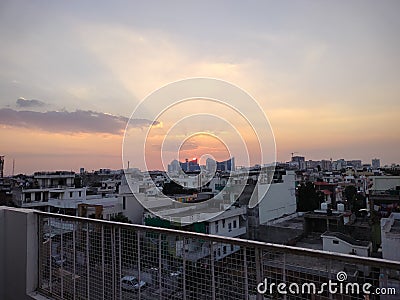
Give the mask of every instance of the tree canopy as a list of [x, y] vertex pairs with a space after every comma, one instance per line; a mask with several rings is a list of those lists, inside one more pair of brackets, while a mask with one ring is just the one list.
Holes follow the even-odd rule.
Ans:
[[312, 211], [319, 208], [320, 204], [323, 201], [323, 197], [317, 193], [314, 186], [312, 182], [308, 182], [300, 185], [298, 189], [297, 207], [297, 211], [304, 212], [308, 211]]

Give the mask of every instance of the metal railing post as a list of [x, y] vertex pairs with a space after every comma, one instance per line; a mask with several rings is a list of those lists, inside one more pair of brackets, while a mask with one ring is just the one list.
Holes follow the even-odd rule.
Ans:
[[76, 298], [76, 231], [77, 225], [76, 227], [76, 223], [74, 220], [73, 225], [73, 299], [75, 300]]
[[64, 289], [63, 291], [64, 283], [64, 272], [63, 253], [63, 246], [64, 248], [63, 241], [63, 220], [61, 219], [60, 221], [61, 225], [60, 244], [60, 256], [61, 261], [60, 272], [60, 285], [61, 283], [60, 292], [61, 298], [65, 297], [64, 296]]
[[137, 248], [138, 254], [138, 279], [139, 287], [138, 292], [139, 300], [141, 299], [141, 289], [140, 285], [141, 279], [141, 262], [140, 264], [141, 256], [140, 238], [140, 232], [138, 229], [137, 234], [137, 244], [138, 250]]
[[[122, 243], [121, 240], [121, 227], [119, 227], [118, 230], [119, 252], [119, 274], [118, 278], [122, 278], [122, 251], [121, 247]], [[118, 283], [119, 289], [119, 299], [122, 299], [122, 287], [120, 282]]]
[[51, 220], [49, 217], [48, 221], [49, 229], [49, 290], [51, 294], [52, 292], [53, 279], [52, 277], [53, 273], [52, 266], [52, 231]]
[[87, 287], [87, 299], [90, 299], [90, 267], [89, 256], [90, 248], [89, 250], [90, 245], [89, 240], [89, 222], [87, 222], [86, 225], [86, 259], [87, 277], [87, 284], [86, 289]]
[[214, 251], [214, 247], [213, 242], [210, 242], [210, 257], [211, 263], [211, 275], [212, 295], [212, 299], [215, 300], [216, 298], [216, 294], [215, 277], [215, 262]]
[[244, 291], [245, 299], [248, 300], [249, 298], [249, 289], [248, 278], [248, 274], [247, 267], [248, 269], [247, 260], [247, 252], [245, 247], [243, 247], [243, 260], [244, 278]]
[[101, 247], [102, 265], [102, 294], [103, 300], [105, 299], [105, 261], [104, 246], [105, 248], [104, 241], [104, 225], [102, 225], [101, 228]]
[[[286, 253], [283, 253], [283, 257], [282, 272], [282, 279], [283, 283], [287, 284], [286, 279]], [[287, 295], [285, 294], [284, 293], [283, 298], [285, 300], [287, 299]]]
[[159, 289], [159, 296], [160, 300], [162, 299], [162, 270], [161, 272], [162, 264], [162, 242], [161, 233], [159, 234], [158, 245], [159, 243], [158, 252], [158, 271], [159, 285], [158, 283]]
[[42, 220], [41, 216], [38, 216], [37, 220], [38, 236], [38, 260], [37, 258], [38, 264], [38, 275], [39, 273], [38, 280], [38, 287], [41, 288], [42, 288], [43, 284], [43, 270], [42, 266], [43, 262], [43, 237]]
[[115, 270], [116, 259], [116, 255], [115, 232], [115, 228], [116, 227], [112, 226], [111, 231], [111, 260], [112, 278], [112, 299], [115, 299], [116, 289], [116, 277]]
[[[186, 251], [184, 251], [185, 239], [185, 238], [182, 239], [183, 243], [183, 253], [182, 257], [183, 269], [183, 299], [185, 299], [187, 298], [186, 289]], [[176, 249], [175, 250], [176, 252]]]
[[[256, 277], [256, 285], [262, 282], [263, 281], [262, 276], [262, 266], [263, 262], [262, 259], [262, 255], [260, 255], [260, 250], [259, 248], [255, 248], [255, 259]], [[257, 293], [257, 300], [262, 300], [263, 296], [261, 294]]]

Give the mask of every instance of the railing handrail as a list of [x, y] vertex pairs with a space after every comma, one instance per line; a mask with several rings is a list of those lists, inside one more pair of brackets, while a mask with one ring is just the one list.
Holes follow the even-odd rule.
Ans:
[[56, 218], [77, 221], [87, 222], [107, 225], [112, 226], [117, 226], [143, 231], [164, 234], [175, 235], [179, 235], [190, 238], [195, 238], [212, 242], [218, 242], [228, 244], [232, 243], [236, 245], [248, 248], [256, 248], [271, 251], [286, 253], [296, 255], [308, 256], [333, 260], [338, 260], [350, 263], [366, 265], [382, 268], [388, 268], [392, 269], [397, 268], [400, 270], [400, 261], [392, 261], [384, 259], [357, 256], [326, 251], [276, 244], [244, 239], [221, 236], [173, 229], [163, 228], [137, 224], [122, 223], [113, 221], [95, 219], [59, 214], [39, 211], [35, 210], [34, 212], [39, 215]]

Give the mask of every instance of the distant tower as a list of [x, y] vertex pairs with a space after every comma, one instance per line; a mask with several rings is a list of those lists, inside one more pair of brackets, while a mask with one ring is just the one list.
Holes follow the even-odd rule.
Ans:
[[372, 159], [372, 167], [375, 171], [376, 170], [380, 168], [380, 159], [376, 158]]
[[0, 178], [3, 178], [4, 176], [4, 172], [3, 174], [4, 168], [4, 156], [0, 156]]

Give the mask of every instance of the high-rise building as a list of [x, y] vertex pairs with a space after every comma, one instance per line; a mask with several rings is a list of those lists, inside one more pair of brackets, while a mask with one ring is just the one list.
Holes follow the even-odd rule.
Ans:
[[372, 159], [372, 167], [375, 171], [376, 170], [380, 168], [380, 159], [376, 158]]
[[193, 172], [200, 171], [200, 167], [197, 161], [197, 158], [194, 158], [190, 160], [186, 158], [185, 161], [186, 162], [180, 163], [180, 165], [181, 169], [185, 172]]
[[4, 172], [3, 174], [4, 168], [4, 156], [0, 156], [0, 178], [3, 178], [4, 176]]
[[218, 171], [233, 171], [235, 170], [235, 166], [234, 157], [233, 157], [229, 159], [224, 161], [218, 162], [217, 160], [216, 165], [217, 163], [216, 167]]
[[168, 172], [170, 173], [174, 173], [179, 171], [181, 167], [179, 161], [177, 160], [173, 160], [168, 166]]
[[292, 158], [292, 162], [295, 163], [296, 163], [297, 167], [301, 170], [305, 169], [306, 168], [305, 157], [301, 156], [293, 156]]
[[360, 160], [351, 160], [347, 161], [347, 166], [351, 166], [355, 168], [356, 169], [360, 169], [362, 166], [362, 161]]
[[210, 172], [214, 172], [216, 169], [216, 162], [215, 160], [211, 158], [207, 158], [206, 161], [206, 170]]
[[339, 171], [343, 169], [344, 168], [346, 168], [347, 164], [347, 162], [343, 159], [339, 159], [337, 160], [332, 162], [332, 170]]
[[330, 160], [321, 160], [321, 169], [324, 171], [332, 171], [332, 161]]

